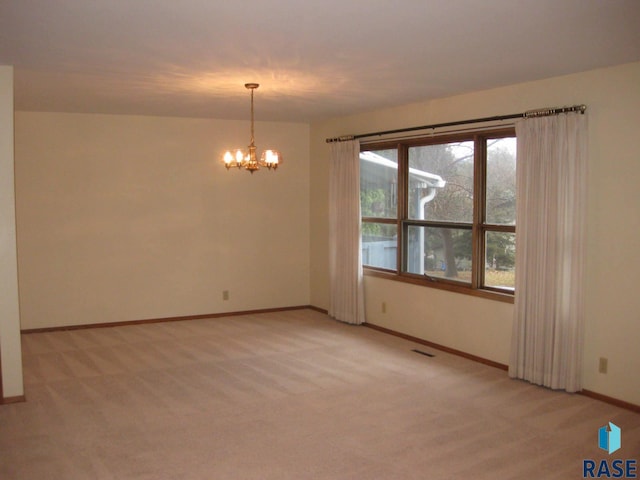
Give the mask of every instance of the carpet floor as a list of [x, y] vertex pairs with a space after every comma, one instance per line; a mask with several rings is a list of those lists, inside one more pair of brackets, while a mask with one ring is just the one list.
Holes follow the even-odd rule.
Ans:
[[[556, 392], [507, 378], [506, 372], [363, 327], [343, 325], [311, 309], [211, 319], [29, 334], [22, 335], [26, 402], [0, 406], [0, 479], [110, 480], [271, 479], [582, 479], [582, 459], [640, 458], [640, 415], [579, 395]], [[611, 456], [597, 447], [598, 429], [611, 421], [622, 429], [622, 448]], [[416, 348], [436, 355], [431, 358], [411, 351]]]

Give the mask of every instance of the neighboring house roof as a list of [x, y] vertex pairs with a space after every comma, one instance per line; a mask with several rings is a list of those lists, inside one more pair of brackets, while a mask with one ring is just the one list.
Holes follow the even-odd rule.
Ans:
[[[410, 179], [426, 183], [426, 184], [421, 187], [442, 188], [446, 185], [446, 181], [438, 175], [414, 168], [409, 168]], [[397, 163], [370, 151], [366, 151], [364, 152], [360, 152], [360, 159], [365, 161], [373, 166], [377, 166], [398, 170], [398, 165]]]

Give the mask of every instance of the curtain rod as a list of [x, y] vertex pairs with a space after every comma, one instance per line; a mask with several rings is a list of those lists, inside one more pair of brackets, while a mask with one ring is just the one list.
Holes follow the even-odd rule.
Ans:
[[325, 139], [326, 143], [340, 142], [369, 137], [431, 129], [494, 121], [499, 121], [520, 118], [530, 118], [554, 115], [565, 113], [576, 112], [583, 114], [586, 110], [586, 105], [576, 105], [568, 107], [562, 107], [546, 108], [531, 110], [520, 113], [489, 117], [479, 118], [428, 125], [412, 127], [354, 135], [347, 135]]

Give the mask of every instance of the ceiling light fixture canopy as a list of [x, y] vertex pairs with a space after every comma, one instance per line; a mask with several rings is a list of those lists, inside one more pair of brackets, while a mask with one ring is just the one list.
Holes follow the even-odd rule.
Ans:
[[240, 169], [244, 168], [252, 173], [261, 167], [276, 170], [282, 161], [282, 155], [277, 150], [268, 149], [263, 152], [259, 160], [256, 153], [256, 148], [254, 138], [254, 90], [259, 87], [259, 83], [246, 83], [245, 87], [251, 91], [251, 140], [247, 149], [240, 149], [228, 150], [224, 153], [223, 160], [228, 171], [232, 167], [236, 167]]

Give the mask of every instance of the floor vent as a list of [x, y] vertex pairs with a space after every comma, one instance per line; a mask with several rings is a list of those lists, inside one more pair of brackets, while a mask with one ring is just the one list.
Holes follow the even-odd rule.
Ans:
[[415, 349], [412, 350], [412, 351], [428, 357], [435, 357], [435, 355], [430, 353]]

